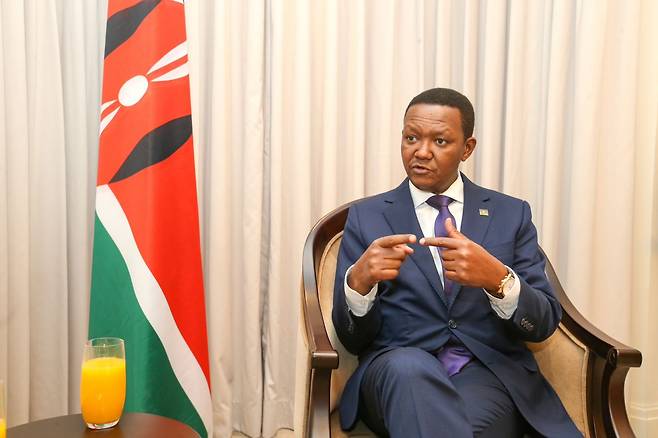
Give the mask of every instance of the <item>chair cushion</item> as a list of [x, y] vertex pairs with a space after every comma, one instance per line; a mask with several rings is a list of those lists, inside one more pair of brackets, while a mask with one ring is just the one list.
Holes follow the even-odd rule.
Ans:
[[344, 387], [347, 381], [358, 365], [358, 359], [344, 348], [339, 340], [332, 322], [331, 314], [333, 306], [333, 294], [336, 266], [338, 253], [342, 236], [342, 231], [330, 241], [325, 250], [320, 262], [319, 275], [318, 281], [320, 304], [329, 339], [333, 346], [339, 354], [339, 368], [332, 372], [331, 383], [330, 409], [332, 413], [336, 408]]
[[540, 343], [527, 343], [528, 347], [533, 353], [542, 373], [557, 393], [565, 408], [579, 430], [588, 438], [589, 434], [587, 423], [587, 408], [586, 391], [589, 350], [571, 334], [561, 323], [555, 333], [548, 339]]
[[[539, 343], [527, 343], [528, 347], [534, 354], [542, 373], [553, 387], [562, 401], [567, 411], [578, 428], [587, 438], [586, 381], [588, 358], [588, 351], [561, 323], [557, 331], [546, 341]], [[329, 339], [339, 355], [339, 368], [332, 372], [330, 403], [332, 436], [348, 437], [357, 436], [374, 436], [361, 422], [354, 431], [348, 433], [340, 431], [336, 408], [346, 382], [358, 365], [357, 357], [348, 352], [342, 345], [338, 338], [332, 323], [333, 292], [337, 259], [342, 233], [340, 233], [329, 242], [320, 261], [318, 281], [320, 304]]]

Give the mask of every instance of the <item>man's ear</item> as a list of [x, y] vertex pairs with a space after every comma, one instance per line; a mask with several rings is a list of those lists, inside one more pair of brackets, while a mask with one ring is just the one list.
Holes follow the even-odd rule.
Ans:
[[465, 142], [465, 147], [464, 152], [461, 158], [461, 161], [466, 161], [470, 156], [473, 152], [476, 146], [477, 142], [476, 138], [474, 137], [469, 137]]

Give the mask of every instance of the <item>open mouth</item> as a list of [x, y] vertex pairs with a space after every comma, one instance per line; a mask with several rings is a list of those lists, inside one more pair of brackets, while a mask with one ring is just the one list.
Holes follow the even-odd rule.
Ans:
[[419, 165], [415, 164], [417, 165], [412, 165], [411, 168], [412, 172], [419, 175], [423, 175], [428, 174], [432, 172], [430, 169], [424, 166]]

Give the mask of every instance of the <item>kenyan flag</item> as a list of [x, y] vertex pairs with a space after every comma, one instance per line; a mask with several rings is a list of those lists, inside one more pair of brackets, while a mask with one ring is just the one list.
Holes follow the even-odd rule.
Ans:
[[212, 412], [203, 282], [199, 235], [184, 7], [182, 0], [109, 0], [103, 82], [89, 330], [90, 337], [112, 336], [125, 339], [127, 366], [127, 394], [125, 411], [149, 412], [177, 419], [190, 425], [203, 436], [212, 436]]

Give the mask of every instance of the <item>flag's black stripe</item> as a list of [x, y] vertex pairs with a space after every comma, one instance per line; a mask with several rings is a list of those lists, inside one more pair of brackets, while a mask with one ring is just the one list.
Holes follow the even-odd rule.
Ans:
[[192, 128], [191, 115], [172, 120], [150, 132], [139, 141], [110, 182], [113, 183], [126, 178], [150, 166], [166, 159], [184, 144], [189, 139], [192, 134]]
[[131, 36], [149, 13], [159, 4], [161, 0], [144, 0], [132, 6], [120, 11], [108, 18], [107, 23], [105, 53], [106, 57]]

